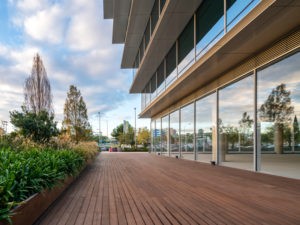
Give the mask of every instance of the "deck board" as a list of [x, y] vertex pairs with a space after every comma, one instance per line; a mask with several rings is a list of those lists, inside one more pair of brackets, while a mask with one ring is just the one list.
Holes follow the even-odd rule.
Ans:
[[101, 153], [97, 158], [63, 194], [45, 213], [35, 224], [48, 225], [87, 224], [85, 225], [112, 224], [124, 225], [157, 224], [202, 224], [206, 225], [221, 224], [229, 225], [236, 224], [300, 224], [300, 180], [292, 179], [218, 166], [212, 166], [202, 163], [154, 155], [146, 153]]

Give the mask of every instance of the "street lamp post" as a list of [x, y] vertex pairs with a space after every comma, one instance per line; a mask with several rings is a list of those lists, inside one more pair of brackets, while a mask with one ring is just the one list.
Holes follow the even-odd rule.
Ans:
[[135, 124], [134, 137], [135, 145], [135, 149], [137, 149], [136, 135], [136, 107], [134, 107], [135, 117], [134, 115], [135, 119]]
[[101, 112], [98, 112], [99, 120], [99, 145], [100, 147], [101, 139]]

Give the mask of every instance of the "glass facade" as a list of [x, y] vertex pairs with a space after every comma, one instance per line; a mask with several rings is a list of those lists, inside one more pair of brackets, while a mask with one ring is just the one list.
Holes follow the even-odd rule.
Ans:
[[180, 157], [180, 148], [179, 131], [180, 129], [179, 110], [176, 111], [170, 114], [170, 131], [169, 129], [170, 137], [170, 153], [171, 157]]
[[197, 60], [215, 43], [224, 35], [224, 0], [216, 0], [214, 1], [204, 1], [198, 9], [196, 13], [196, 43], [197, 41], [196, 48]]
[[[153, 134], [153, 151], [157, 152], [161, 145], [168, 150], [163, 150], [168, 155], [169, 150], [171, 157], [179, 157], [208, 163], [214, 161], [221, 165], [237, 168], [265, 172], [277, 175], [300, 179], [300, 127], [299, 123], [300, 115], [300, 52], [296, 52], [266, 66], [257, 69], [240, 79], [220, 88], [216, 92], [201, 98], [190, 104], [169, 114], [162, 118], [162, 142], [160, 142], [160, 135]], [[155, 131], [161, 126], [160, 119], [157, 118]], [[254, 141], [256, 132], [256, 146]], [[166, 133], [167, 137], [163, 137]]]
[[155, 122], [153, 119], [151, 122], [151, 151], [153, 152], [157, 151], [155, 149], [155, 134], [156, 130], [155, 129]]
[[[162, 93], [176, 80], [198, 60], [226, 34], [231, 29], [255, 7], [262, 0], [213, 0], [215, 1], [204, 0], [200, 5], [172, 46], [162, 61], [166, 63], [165, 74], [161, 85], [157, 85], [158, 90], [151, 97], [151, 101], [144, 105], [146, 106], [158, 96]], [[153, 76], [161, 69], [161, 64], [156, 70]], [[145, 49], [147, 48], [148, 42], [146, 37], [145, 40]], [[157, 7], [155, 2], [153, 10]], [[142, 56], [138, 58], [142, 61]], [[145, 34], [148, 34], [147, 28]], [[141, 98], [145, 97], [143, 94]], [[150, 83], [151, 79], [147, 82]], [[144, 53], [141, 50], [140, 53]]]
[[154, 146], [155, 144], [154, 148], [156, 153], [161, 153], [161, 120], [160, 118], [155, 121], [154, 139]]
[[192, 160], [196, 159], [195, 158], [194, 149], [194, 104], [190, 104], [182, 108], [181, 107], [180, 114], [181, 119], [180, 128], [181, 158]]
[[166, 116], [162, 118], [162, 123], [161, 134], [162, 150], [162, 155], [166, 155], [169, 156], [169, 116]]
[[226, 11], [227, 21], [227, 25], [226, 27], [228, 32], [232, 27], [233, 27], [253, 9], [260, 1], [261, 0], [226, 0], [226, 6], [227, 10]]
[[224, 88], [219, 91], [219, 142], [220, 150], [219, 161], [221, 164], [244, 169], [253, 170], [253, 140], [254, 128], [253, 130], [254, 122], [254, 79], [252, 74], [243, 79]]
[[262, 69], [257, 72], [257, 107], [258, 126], [261, 139], [260, 149], [261, 151], [261, 170], [267, 172], [274, 174], [283, 175], [287, 174], [291, 176], [295, 173], [300, 174], [300, 128], [299, 124], [300, 112], [300, 54], [299, 52], [293, 55], [267, 67]]
[[165, 60], [166, 62], [166, 86], [169, 86], [177, 77], [176, 60], [176, 45], [175, 43], [167, 55]]
[[213, 160], [212, 156], [213, 150], [216, 156], [216, 139], [215, 141], [216, 135], [216, 92], [197, 101], [195, 105], [196, 109], [196, 120], [195, 124], [196, 128], [196, 153], [197, 151], [196, 160], [203, 162], [209, 162]]
[[195, 53], [196, 52], [192, 51], [194, 47], [194, 18], [192, 18], [187, 25], [179, 37], [178, 42], [178, 75], [182, 75], [186, 70], [191, 63], [194, 62], [195, 57]]

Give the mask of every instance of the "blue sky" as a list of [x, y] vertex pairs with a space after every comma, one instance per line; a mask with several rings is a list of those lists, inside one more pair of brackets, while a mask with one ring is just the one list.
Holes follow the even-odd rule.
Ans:
[[[112, 35], [112, 20], [103, 20], [103, 0], [1, 0], [0, 5], [0, 88], [1, 92], [0, 105], [0, 120], [9, 121], [9, 110], [19, 110], [24, 100], [23, 93], [24, 80], [30, 75], [33, 57], [37, 52], [41, 55], [51, 83], [56, 120], [60, 123], [63, 118], [63, 108], [68, 89], [71, 84], [76, 85], [80, 90], [87, 105], [89, 115], [89, 119], [94, 131], [98, 132], [98, 121], [97, 112], [101, 111], [102, 124], [101, 128], [103, 135], [107, 133], [106, 124], [108, 124], [108, 133], [124, 120], [128, 120], [134, 126], [134, 107], [137, 107], [137, 115], [140, 111], [140, 95], [129, 95], [128, 91], [132, 80], [132, 70], [120, 70], [123, 45], [111, 45]], [[149, 126], [149, 120], [138, 119], [137, 127]]]

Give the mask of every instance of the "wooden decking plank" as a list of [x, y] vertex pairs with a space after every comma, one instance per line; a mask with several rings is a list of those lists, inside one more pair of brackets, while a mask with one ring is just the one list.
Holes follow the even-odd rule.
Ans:
[[113, 188], [115, 202], [117, 214], [118, 222], [119, 225], [127, 225], [127, 222], [124, 209], [123, 202], [120, 195], [119, 190], [119, 181], [120, 180], [116, 179], [115, 172], [117, 170], [119, 170], [119, 165], [114, 162], [111, 166], [112, 166], [111, 171], [111, 176], [110, 176], [112, 180], [112, 190]]
[[[93, 221], [93, 225], [96, 225], [101, 224], [102, 208], [103, 195], [104, 187], [104, 170], [102, 166], [101, 168], [99, 164], [99, 178], [97, 187], [99, 187], [96, 190], [96, 200], [94, 212]], [[99, 163], [98, 161], [97, 163]]]
[[[134, 225], [136, 224], [136, 220], [135, 219], [133, 213], [134, 212], [139, 214], [134, 204], [130, 204], [129, 200], [126, 195], [125, 192], [128, 191], [124, 189], [124, 185], [122, 177], [119, 175], [119, 171], [123, 170], [125, 168], [121, 167], [121, 164], [116, 165], [116, 166], [118, 169], [114, 171], [114, 176], [116, 181], [117, 180], [118, 181], [117, 188], [118, 193], [122, 202], [123, 208], [124, 210], [127, 223], [127, 224]], [[137, 222], [139, 224], [144, 224], [142, 220], [141, 220]]]
[[138, 154], [134, 153], [102, 153], [97, 159], [94, 165], [86, 170], [79, 178], [47, 212], [37, 223], [42, 225], [75, 224], [97, 225], [122, 224], [196, 224], [211, 225], [218, 224], [231, 225], [236, 224], [241, 225], [272, 224], [300, 224], [300, 181], [296, 180], [254, 173], [223, 167], [213, 167], [209, 165], [164, 157], [160, 157], [145, 153]]
[[119, 172], [119, 178], [122, 182], [122, 187], [129, 204], [135, 220], [137, 224], [153, 224], [153, 223], [144, 207], [141, 203], [142, 198], [139, 197], [137, 187], [132, 185], [127, 175], [127, 172], [125, 168], [122, 168]]
[[109, 203], [108, 202], [109, 212], [110, 224], [113, 225], [117, 225], [118, 223], [117, 207], [116, 204], [115, 199], [115, 195], [113, 187], [112, 179], [111, 174], [111, 170], [114, 168], [111, 168], [111, 162], [114, 160], [111, 160], [108, 167], [109, 168], [108, 185]]
[[104, 175], [103, 177], [104, 181], [103, 181], [105, 184], [103, 188], [104, 189], [103, 192], [102, 207], [102, 211], [101, 224], [110, 224], [110, 216], [109, 199], [109, 194], [108, 177], [109, 176], [108, 173], [109, 173], [108, 162], [106, 161], [103, 162], [105, 167]]

